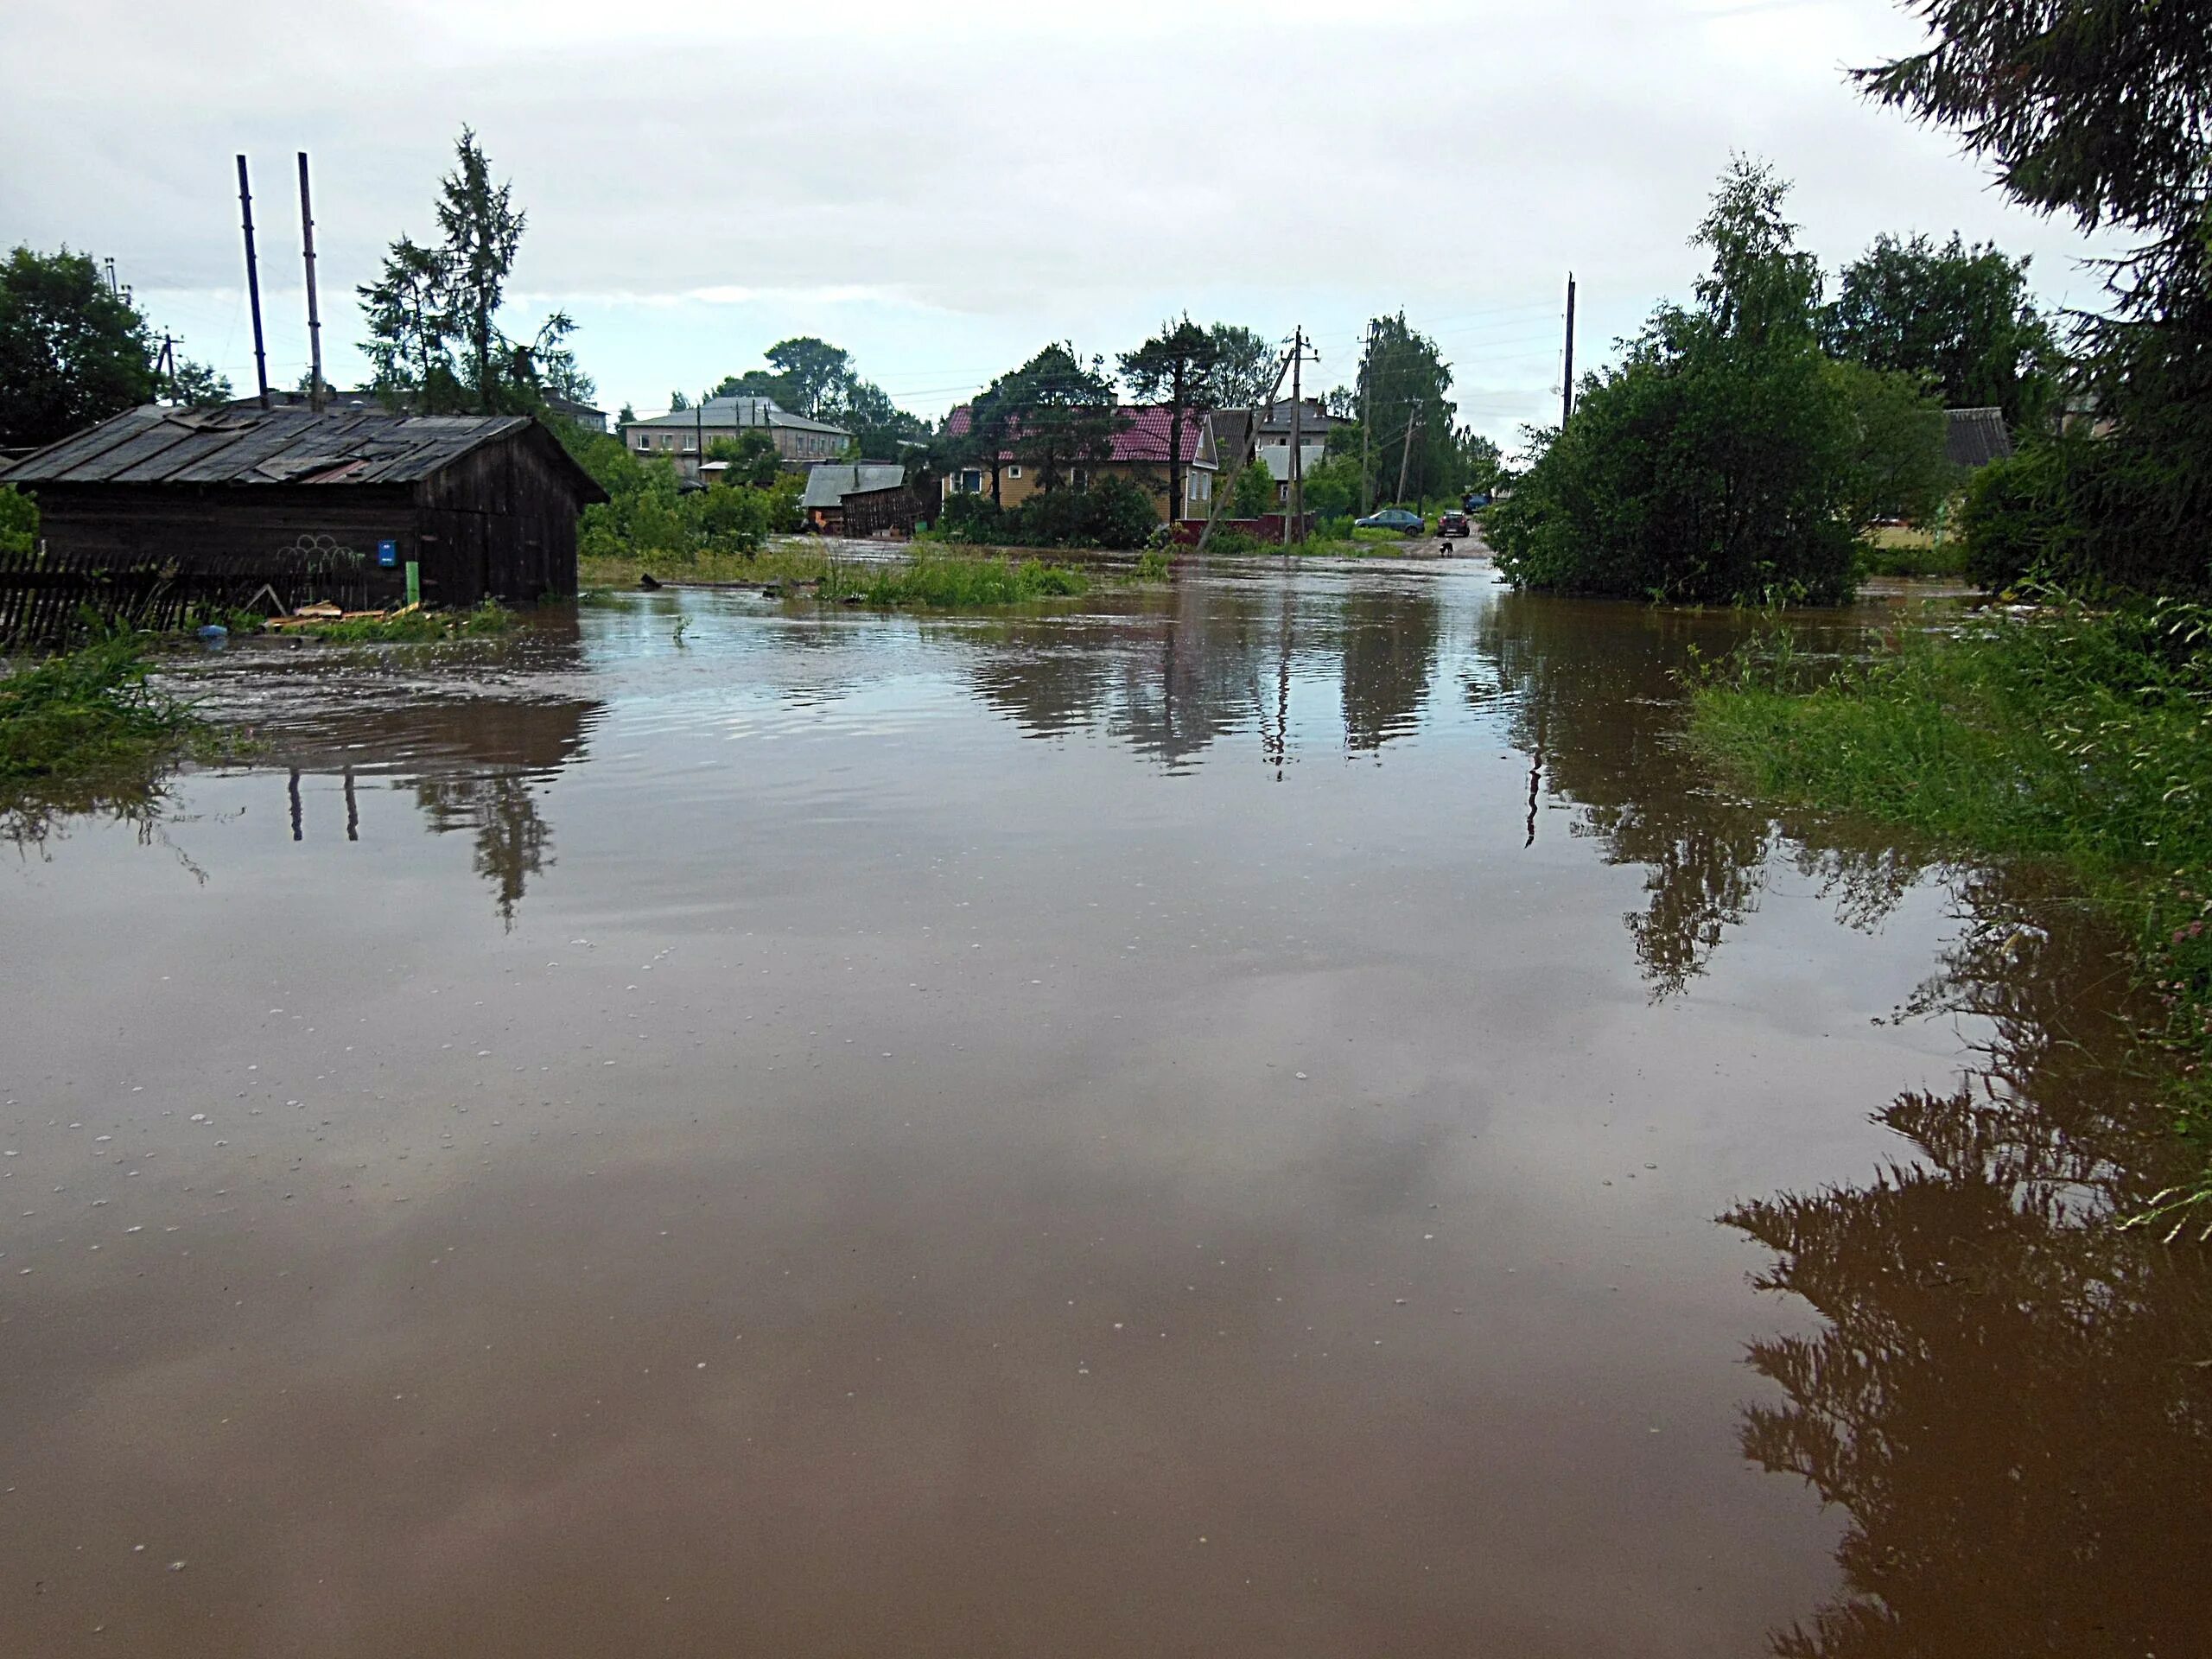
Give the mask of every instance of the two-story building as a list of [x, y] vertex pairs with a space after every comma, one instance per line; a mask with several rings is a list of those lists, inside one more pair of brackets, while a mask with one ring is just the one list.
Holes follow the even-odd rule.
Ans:
[[771, 397], [752, 396], [712, 397], [695, 408], [621, 423], [620, 434], [625, 445], [639, 458], [667, 458], [674, 462], [681, 478], [697, 482], [704, 451], [717, 439], [733, 439], [747, 430], [764, 431], [770, 436], [781, 460], [797, 468], [842, 456], [852, 436], [847, 429], [782, 410]]
[[[1069, 483], [1080, 489], [1094, 478], [1116, 475], [1129, 479], [1146, 492], [1163, 521], [1169, 518], [1168, 490], [1170, 410], [1161, 406], [1134, 405], [1119, 407], [1110, 454], [1104, 458], [1075, 462], [1069, 467]], [[1209, 514], [1217, 465], [1212, 438], [1206, 421], [1186, 411], [1178, 446], [1182, 463], [1182, 500], [1176, 504], [1175, 518], [1203, 518]], [[1017, 435], [1002, 452], [1000, 470], [1000, 504], [1009, 510], [1018, 506], [1039, 487], [1033, 467], [1023, 460], [1024, 447]], [[992, 482], [988, 467], [971, 463], [948, 474], [943, 481], [942, 493], [988, 494]], [[971, 410], [964, 404], [950, 412], [944, 435], [957, 440], [971, 431]]]
[[[1294, 405], [1287, 399], [1259, 409], [1228, 409], [1214, 410], [1208, 419], [1217, 453], [1232, 467], [1249, 443], [1255, 460], [1266, 466], [1275, 482], [1278, 502], [1288, 501]], [[1321, 403], [1308, 398], [1296, 412], [1301, 474], [1310, 474], [1325, 458], [1330, 429], [1348, 423], [1328, 414]]]

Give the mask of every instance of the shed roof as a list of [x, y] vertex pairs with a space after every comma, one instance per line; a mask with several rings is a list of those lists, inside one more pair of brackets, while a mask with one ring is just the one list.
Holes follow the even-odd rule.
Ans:
[[2000, 409], [1993, 406], [1947, 410], [1946, 454], [1954, 465], [1975, 469], [1996, 460], [2011, 456], [2015, 451]]
[[845, 495], [864, 492], [899, 487], [905, 482], [905, 469], [900, 464], [824, 462], [810, 467], [800, 505], [804, 508], [833, 508], [840, 505]]
[[0, 473], [8, 484], [200, 485], [204, 486], [410, 484], [426, 479], [485, 444], [537, 430], [535, 439], [557, 457], [584, 502], [603, 501], [606, 493], [531, 416], [435, 416], [397, 415], [383, 410], [232, 407], [200, 410], [148, 404], [39, 449]]

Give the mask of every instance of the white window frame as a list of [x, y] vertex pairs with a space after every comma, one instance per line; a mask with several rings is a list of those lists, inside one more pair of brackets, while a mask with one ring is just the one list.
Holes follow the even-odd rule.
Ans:
[[1019, 463], [1007, 464], [1004, 474], [1009, 479], [1020, 479], [1021, 475], [1021, 468]]

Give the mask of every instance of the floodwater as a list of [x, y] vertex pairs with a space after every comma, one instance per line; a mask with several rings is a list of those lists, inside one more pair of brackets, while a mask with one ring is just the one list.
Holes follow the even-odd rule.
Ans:
[[2212, 1281], [2202, 1258], [2108, 1227], [2158, 1180], [2115, 1022], [2125, 976], [2063, 893], [1757, 812], [1709, 785], [1675, 748], [1676, 667], [1728, 645], [1733, 621], [1516, 597], [1462, 563], [1224, 575], [1014, 620], [818, 613], [740, 594], [667, 591], [543, 619], [514, 644], [427, 659], [249, 646], [195, 664], [190, 686], [268, 746], [252, 768], [190, 774], [114, 810], [17, 818], [0, 881], [0, 1652], [10, 1655], [1845, 1656], [2202, 1653], [2212, 1528]]

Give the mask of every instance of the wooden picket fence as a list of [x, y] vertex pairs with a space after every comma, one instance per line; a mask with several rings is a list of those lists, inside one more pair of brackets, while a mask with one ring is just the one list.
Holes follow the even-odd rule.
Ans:
[[365, 608], [369, 603], [368, 571], [363, 562], [346, 550], [303, 537], [301, 545], [273, 553], [266, 549], [228, 554], [195, 553], [188, 567], [176, 558], [149, 556], [123, 559], [35, 546], [29, 551], [0, 551], [0, 643], [15, 649], [60, 646], [96, 627], [170, 631], [200, 619], [243, 609], [272, 613], [271, 597], [286, 610], [315, 600], [328, 599], [348, 609]]

